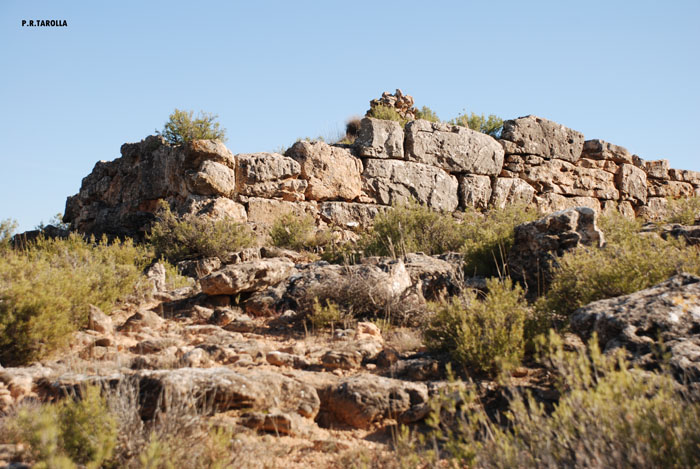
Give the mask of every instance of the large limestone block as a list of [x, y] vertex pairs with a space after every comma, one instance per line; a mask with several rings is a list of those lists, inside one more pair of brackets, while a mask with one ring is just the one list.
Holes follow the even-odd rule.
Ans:
[[619, 200], [619, 192], [615, 185], [615, 175], [604, 170], [580, 167], [559, 159], [546, 160], [535, 157], [529, 157], [524, 171], [520, 173], [520, 177], [533, 186], [538, 193], [554, 192], [562, 195], [592, 197], [602, 199]]
[[582, 157], [577, 161], [576, 165], [584, 168], [604, 170], [613, 174], [617, 174], [620, 168], [618, 164], [613, 161], [609, 160], [596, 160]]
[[646, 204], [636, 208], [636, 215], [649, 221], [658, 221], [666, 217], [668, 208], [668, 200], [663, 197], [648, 197]]
[[224, 165], [233, 169], [235, 166], [235, 158], [228, 148], [220, 140], [194, 140], [185, 144], [184, 148], [186, 155], [186, 166], [193, 168], [199, 167], [203, 161], [210, 160]]
[[321, 218], [327, 223], [334, 225], [348, 228], [363, 227], [367, 227], [372, 225], [376, 216], [380, 213], [386, 211], [388, 207], [374, 204], [365, 204], [345, 202], [323, 202], [319, 210]]
[[362, 162], [358, 159], [351, 155], [350, 151], [344, 148], [331, 146], [323, 142], [298, 141], [287, 151], [287, 155], [297, 161], [301, 167], [301, 177], [309, 182], [305, 193], [306, 199], [319, 201], [328, 200], [345, 200], [350, 201], [360, 196], [362, 188]]
[[535, 194], [535, 189], [524, 180], [516, 178], [500, 178], [499, 176], [493, 186], [492, 193], [489, 206], [501, 209], [507, 205], [516, 204], [529, 204]]
[[443, 123], [433, 123], [423, 120], [415, 120], [406, 125], [406, 147], [407, 159], [416, 162], [435, 166], [450, 172], [486, 175], [498, 175], [503, 167], [504, 152], [502, 146], [493, 138], [485, 134], [460, 126], [455, 126]]
[[294, 159], [275, 153], [255, 153], [253, 154], [236, 154], [236, 174], [237, 192], [242, 195], [248, 196], [270, 198], [281, 198], [285, 200], [296, 201], [304, 200], [304, 194], [309, 183], [302, 179], [297, 179], [301, 172], [301, 166]]
[[458, 183], [457, 178], [438, 168], [424, 164], [397, 160], [367, 159], [365, 165], [365, 170], [363, 174], [363, 190], [380, 204], [385, 205], [391, 205], [397, 203], [405, 203], [411, 199], [435, 209], [446, 211], [454, 211], [458, 205]]
[[642, 169], [630, 164], [622, 164], [619, 171], [616, 176], [616, 182], [621, 194], [622, 198], [631, 200], [643, 204], [647, 201], [647, 179], [646, 174]]
[[248, 199], [247, 208], [247, 216], [248, 222], [264, 226], [272, 226], [277, 219], [287, 214], [291, 213], [297, 216], [302, 217], [308, 215], [317, 218], [318, 214], [318, 209], [316, 203], [312, 202], [293, 202], [252, 197]]
[[[569, 197], [553, 193], [546, 193], [539, 196], [535, 196], [535, 203], [540, 213], [547, 214], [558, 211], [579, 207], [587, 207], [592, 209], [597, 213], [601, 213], [601, 204], [599, 200], [591, 197], [585, 197], [577, 196]], [[614, 208], [618, 208], [616, 204]], [[615, 201], [610, 201], [615, 204]]]
[[595, 140], [588, 140], [584, 142], [582, 156], [589, 159], [600, 160], [606, 160], [618, 163], [634, 164], [634, 159], [633, 157], [626, 148], [597, 139]]
[[669, 170], [670, 168], [669, 161], [664, 159], [660, 160], [644, 161], [643, 164], [643, 168], [647, 174], [647, 178], [653, 179], [669, 180]]
[[700, 172], [688, 170], [670, 169], [669, 172], [670, 179], [674, 181], [685, 182], [690, 183], [696, 186], [700, 184]]
[[505, 144], [508, 153], [529, 154], [540, 156], [546, 158], [556, 158], [570, 162], [575, 162], [580, 158], [584, 140], [583, 134], [552, 121], [531, 115], [513, 120], [505, 121], [502, 133], [501, 139], [513, 143], [514, 145]]
[[201, 291], [208, 295], [235, 295], [246, 292], [260, 291], [270, 286], [276, 285], [285, 280], [294, 272], [294, 263], [285, 258], [269, 258], [229, 265], [200, 279]]
[[466, 175], [459, 178], [459, 199], [461, 208], [472, 207], [480, 209], [487, 209], [492, 193], [491, 181], [491, 177], [479, 175]]
[[202, 195], [231, 197], [235, 196], [236, 188], [235, 172], [230, 168], [220, 163], [208, 160], [202, 163], [200, 170], [195, 173], [190, 174], [188, 181], [188, 187], [192, 193]]
[[695, 194], [694, 187], [690, 183], [675, 181], [662, 181], [650, 180], [648, 184], [648, 195], [652, 197], [670, 197], [674, 198], [687, 197], [691, 197]]
[[357, 154], [364, 157], [404, 159], [404, 132], [402, 127], [399, 122], [387, 120], [370, 118], [362, 118], [359, 133], [354, 143]]
[[195, 214], [199, 216], [208, 216], [214, 219], [230, 219], [236, 222], [243, 223], [247, 222], [247, 216], [245, 208], [243, 205], [225, 197], [211, 197], [196, 195], [192, 194], [184, 202], [182, 210], [178, 212], [180, 215], [189, 214]]

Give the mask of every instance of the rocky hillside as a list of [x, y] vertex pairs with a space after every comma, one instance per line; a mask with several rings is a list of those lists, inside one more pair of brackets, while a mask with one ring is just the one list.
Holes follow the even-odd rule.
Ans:
[[[259, 236], [253, 246], [213, 256], [191, 256], [177, 265], [188, 278], [178, 277], [166, 262], [151, 258], [141, 276], [137, 294], [125, 295], [110, 309], [87, 305], [85, 322], [78, 321], [66, 345], [19, 366], [0, 366], [0, 462], [8, 467], [236, 467], [446, 467], [450, 464], [480, 467], [662, 467], [694, 467], [700, 462], [700, 263], [698, 211], [686, 225], [664, 223], [665, 210], [675, 196], [692, 198], [700, 188], [699, 173], [670, 169], [666, 160], [644, 161], [621, 147], [594, 139], [545, 119], [531, 116], [506, 121], [500, 140], [459, 126], [411, 119], [403, 128], [398, 122], [364, 118], [356, 142], [350, 146], [300, 140], [284, 153], [233, 154], [219, 141], [199, 140], [175, 147], [154, 136], [121, 147], [121, 159], [98, 163], [66, 205], [65, 219], [79, 233], [144, 238], [163, 199], [177, 215], [233, 220], [249, 225]], [[401, 236], [409, 235], [408, 219], [425, 232], [415, 251], [386, 256], [361, 255], [354, 263], [328, 263], [312, 252], [272, 247], [265, 234], [288, 213], [311, 216], [317, 227], [345, 231], [348, 239], [385, 236], [392, 222]], [[78, 266], [71, 249], [103, 249], [103, 264], [127, 255], [73, 236], [67, 239], [4, 247], [7, 259], [31, 259], [35, 249], [51, 256], [68, 252], [69, 270]], [[34, 311], [10, 295], [13, 269], [0, 270], [0, 332], [26, 333], [19, 318]], [[533, 221], [490, 228], [488, 216], [521, 203], [535, 205], [541, 214]], [[465, 229], [462, 250], [428, 254], [424, 246], [447, 231]], [[489, 261], [501, 255], [497, 276], [467, 269], [477, 251]], [[636, 216], [658, 221], [643, 226]], [[400, 208], [411, 199], [423, 205]], [[387, 213], [408, 217], [397, 223]]]

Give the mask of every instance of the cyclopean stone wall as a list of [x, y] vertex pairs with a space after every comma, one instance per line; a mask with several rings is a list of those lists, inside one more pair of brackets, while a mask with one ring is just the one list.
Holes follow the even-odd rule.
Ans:
[[265, 228], [286, 212], [312, 215], [320, 225], [333, 225], [345, 229], [369, 225], [378, 212], [393, 204], [413, 199], [436, 210], [455, 211], [470, 206], [485, 209], [519, 202], [535, 204], [543, 214], [580, 205], [599, 211], [618, 210], [626, 216], [661, 217], [667, 197], [685, 197], [700, 193], [700, 172], [670, 169], [667, 160], [645, 161], [621, 147], [599, 140], [588, 140], [579, 132], [543, 118], [527, 116], [505, 122], [501, 140], [463, 127], [420, 120], [409, 121], [403, 129], [398, 122], [364, 118], [356, 141], [353, 146], [304, 141], [297, 142], [283, 154], [274, 153], [232, 154], [221, 142], [201, 140], [178, 146], [167, 145], [160, 137], [150, 136], [138, 143], [122, 145], [120, 158], [110, 162], [99, 161], [83, 182], [79, 193], [67, 199], [64, 220], [83, 233], [140, 236], [149, 226], [160, 200], [165, 199], [178, 214], [190, 213], [231, 218]]

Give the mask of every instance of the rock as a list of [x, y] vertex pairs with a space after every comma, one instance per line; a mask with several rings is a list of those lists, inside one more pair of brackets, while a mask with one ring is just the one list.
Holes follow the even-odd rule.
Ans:
[[657, 369], [660, 364], [657, 350], [661, 343], [670, 355], [670, 364], [679, 381], [687, 380], [692, 383], [700, 382], [700, 277], [687, 274], [682, 274], [647, 289], [632, 294], [594, 302], [575, 311], [571, 318], [571, 328], [586, 341], [595, 332], [602, 350], [607, 353], [620, 348], [625, 348], [628, 357], [633, 364], [650, 369]]
[[212, 209], [209, 203], [217, 199], [227, 199], [235, 193], [235, 161], [232, 155], [220, 141], [195, 141], [179, 146], [168, 145], [161, 137], [150, 136], [138, 143], [123, 145], [121, 149], [122, 157], [110, 162], [98, 162], [91, 173], [83, 179], [80, 192], [67, 200], [64, 221], [71, 223], [79, 232], [99, 236], [103, 234], [141, 238], [152, 222], [160, 200], [169, 202], [174, 212], [180, 214], [189, 213], [198, 207], [190, 202], [196, 199], [201, 207], [207, 206]]
[[[543, 214], [547, 214], [562, 210], [578, 207], [589, 207], [597, 213], [601, 213], [601, 203], [598, 199], [590, 197], [572, 196], [565, 196], [553, 193], [546, 193], [539, 196], [535, 196], [534, 200], [539, 212]], [[612, 202], [617, 210], [618, 204], [614, 201], [604, 201], [607, 202]]]
[[619, 192], [615, 184], [615, 175], [603, 170], [584, 168], [559, 159], [545, 160], [538, 157], [528, 157], [526, 163], [525, 168], [518, 176], [534, 187], [538, 193], [552, 192], [570, 196], [581, 196], [615, 200], [619, 199]]
[[355, 340], [359, 340], [368, 339], [377, 341], [381, 343], [383, 340], [380, 329], [373, 322], [357, 322], [355, 336]]
[[671, 180], [675, 181], [691, 183], [695, 186], [700, 185], [700, 172], [695, 171], [674, 169], [669, 169], [669, 176]]
[[253, 154], [236, 154], [236, 179], [238, 193], [247, 196], [270, 198], [280, 198], [291, 201], [297, 201], [304, 200], [304, 194], [309, 182], [298, 178], [301, 172], [301, 166], [294, 159], [275, 153], [255, 153]]
[[403, 381], [366, 374], [361, 374], [344, 379], [338, 384], [325, 389], [319, 393], [322, 409], [332, 415], [336, 420], [355, 428], [367, 428], [388, 418], [398, 419], [409, 415], [419, 407], [428, 402], [428, 396], [427, 387], [423, 384]]
[[672, 237], [678, 239], [683, 239], [689, 245], [693, 245], [695, 246], [700, 245], [700, 225], [689, 226], [676, 224], [662, 226], [660, 229], [662, 238]]
[[525, 283], [531, 295], [544, 292], [551, 281], [552, 269], [556, 264], [556, 258], [580, 245], [602, 247], [604, 243], [603, 233], [599, 230], [596, 224], [596, 214], [591, 208], [578, 207], [572, 209], [556, 212], [538, 220], [516, 226], [514, 233], [514, 242], [508, 256], [508, 265], [511, 275], [514, 279]]
[[381, 99], [375, 99], [370, 101], [370, 109], [366, 115], [370, 115], [372, 109], [379, 106], [384, 106], [394, 108], [401, 118], [407, 120], [411, 120], [415, 119], [417, 111], [413, 106], [414, 102], [413, 98], [409, 95], [404, 95], [400, 89], [396, 89], [395, 94], [391, 95], [388, 91], [383, 93]]
[[457, 178], [440, 169], [425, 164], [394, 160], [367, 159], [363, 176], [363, 190], [378, 203], [384, 205], [389, 205], [405, 203], [412, 199], [433, 209], [451, 212], [455, 210], [458, 205], [458, 185]]
[[193, 214], [199, 216], [206, 216], [214, 220], [228, 219], [235, 222], [244, 223], [247, 221], [247, 214], [244, 206], [226, 197], [203, 196], [190, 193], [182, 206], [178, 210], [179, 215]]
[[695, 189], [690, 183], [674, 181], [662, 181], [650, 180], [648, 186], [648, 195], [651, 197], [664, 197], [678, 198], [693, 197], [695, 194]]
[[584, 137], [581, 133], [549, 120], [530, 115], [513, 120], [506, 120], [504, 124], [501, 139], [515, 144], [507, 148], [507, 152], [512, 153], [537, 155], [546, 158], [557, 158], [571, 163], [575, 162], [580, 158], [584, 144]]
[[336, 226], [352, 229], [369, 227], [373, 225], [374, 219], [379, 213], [387, 210], [386, 207], [374, 204], [351, 203], [345, 202], [322, 202], [319, 212], [322, 219], [327, 223]]
[[598, 160], [581, 157], [575, 164], [583, 168], [604, 170], [605, 171], [613, 174], [617, 174], [620, 168], [619, 164], [613, 161], [609, 160]]
[[646, 174], [642, 169], [630, 164], [622, 164], [619, 171], [616, 176], [616, 183], [622, 198], [627, 199], [639, 204], [646, 204], [647, 196], [647, 179]]
[[669, 170], [670, 168], [669, 161], [664, 159], [660, 159], [662, 160], [646, 161], [644, 163], [643, 168], [646, 173], [648, 178], [664, 180], [668, 180], [670, 176], [669, 175]]
[[502, 209], [507, 205], [520, 204], [529, 204], [535, 194], [535, 189], [529, 184], [521, 179], [502, 178], [500, 177], [495, 180], [489, 206], [492, 207]]
[[211, 257], [209, 258], [205, 258], [193, 260], [186, 260], [178, 262], [176, 266], [179, 272], [183, 275], [195, 278], [201, 278], [217, 270], [221, 267], [222, 263], [220, 259], [216, 257]]
[[243, 314], [236, 314], [233, 318], [227, 325], [223, 326], [225, 330], [233, 332], [246, 333], [253, 332], [256, 328], [256, 326], [252, 319], [247, 315]]
[[353, 156], [347, 149], [331, 146], [323, 142], [298, 141], [285, 154], [297, 161], [301, 167], [301, 177], [309, 182], [305, 194], [306, 198], [310, 200], [345, 200], [350, 201], [360, 196], [362, 187], [361, 175], [362, 171], [362, 162]]
[[321, 363], [324, 368], [328, 370], [333, 370], [337, 369], [348, 370], [359, 368], [361, 365], [362, 359], [362, 355], [356, 351], [344, 350], [330, 350], [321, 357]]
[[296, 355], [279, 351], [272, 351], [267, 353], [266, 358], [267, 362], [273, 365], [278, 366], [286, 366], [294, 368], [298, 368], [302, 369], [310, 366], [310, 363], [303, 357]]
[[637, 216], [649, 221], [657, 221], [663, 219], [667, 214], [667, 208], [668, 202], [666, 198], [660, 197], [648, 197], [646, 205], [637, 207], [636, 212]]
[[269, 286], [278, 284], [288, 278], [294, 270], [294, 264], [286, 258], [271, 258], [229, 265], [201, 279], [200, 283], [202, 292], [208, 295], [236, 295], [243, 292], [261, 291]]
[[163, 326], [164, 320], [154, 312], [147, 310], [140, 310], [128, 318], [122, 325], [117, 328], [117, 330], [125, 332], [141, 331], [147, 328], [149, 329], [156, 330]]
[[212, 362], [210, 358], [208, 353], [204, 349], [200, 348], [195, 348], [190, 351], [184, 354], [180, 360], [180, 364], [184, 367], [199, 368], [205, 368], [211, 366]]
[[146, 270], [145, 274], [147, 279], [152, 283], [154, 292], [162, 292], [166, 291], [166, 274], [165, 265], [159, 262], [158, 261]]
[[597, 160], [606, 160], [618, 163], [634, 164], [633, 157], [626, 148], [609, 143], [602, 140], [588, 140], [584, 142], [582, 157]]
[[382, 368], [388, 368], [390, 367], [401, 359], [400, 354], [396, 350], [388, 348], [384, 348], [377, 357], [377, 365]]
[[270, 227], [281, 217], [290, 213], [299, 217], [310, 216], [316, 220], [318, 213], [317, 204], [308, 202], [293, 202], [250, 197], [248, 200], [247, 208], [248, 216], [248, 222], [266, 227]]
[[430, 358], [412, 358], [414, 359], [400, 360], [396, 361], [388, 370], [388, 374], [393, 377], [417, 381], [424, 381], [436, 379], [440, 378], [440, 370], [438, 361]]
[[408, 123], [406, 127], [406, 155], [408, 160], [438, 167], [449, 172], [464, 173], [484, 175], [498, 175], [503, 167], [504, 152], [502, 146], [493, 138], [485, 134], [464, 127], [442, 123], [435, 123], [419, 119]]
[[487, 209], [492, 193], [491, 180], [490, 176], [472, 175], [459, 176], [459, 205], [464, 208], [469, 207], [473, 207], [479, 209]]
[[234, 170], [220, 163], [212, 161], [204, 161], [198, 172], [189, 174], [187, 180], [188, 187], [191, 192], [195, 194], [210, 196], [215, 196], [222, 195], [226, 197], [234, 197], [236, 190], [235, 174]]
[[446, 297], [458, 294], [461, 290], [460, 286], [463, 280], [462, 262], [452, 263], [435, 256], [429, 256], [422, 253], [408, 253], [404, 258], [405, 267], [410, 277], [412, 285], [420, 290], [424, 298], [429, 301], [437, 301]]
[[241, 421], [242, 425], [255, 430], [273, 433], [279, 435], [287, 435], [294, 436], [297, 432], [295, 428], [295, 422], [291, 416], [285, 413], [277, 412], [272, 414], [258, 413], [246, 413], [241, 416]]
[[114, 327], [112, 319], [104, 313], [96, 306], [90, 305], [89, 309], [88, 324], [88, 329], [105, 334], [110, 334], [114, 331]]
[[363, 157], [384, 158], [404, 159], [404, 132], [399, 122], [366, 117], [361, 120], [359, 133], [354, 143], [354, 147], [358, 155]]

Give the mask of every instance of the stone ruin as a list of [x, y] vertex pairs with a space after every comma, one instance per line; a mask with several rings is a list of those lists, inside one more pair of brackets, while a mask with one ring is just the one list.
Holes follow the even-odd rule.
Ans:
[[404, 95], [400, 89], [397, 89], [393, 95], [385, 91], [380, 99], [375, 99], [370, 101], [370, 110], [367, 110], [366, 117], [370, 117], [373, 109], [380, 106], [384, 106], [394, 108], [401, 117], [406, 120], [415, 120], [417, 111], [414, 107], [414, 100], [412, 96], [408, 95]]
[[[304, 141], [297, 142], [283, 154], [275, 153], [232, 154], [221, 142], [200, 140], [177, 146], [169, 145], [159, 137], [150, 136], [138, 143], [123, 144], [120, 157], [110, 162], [100, 161], [82, 183], [79, 193], [67, 199], [64, 220], [83, 233], [141, 237], [151, 224], [160, 199], [168, 202], [176, 213], [228, 217], [251, 224], [255, 229], [269, 227], [279, 216], [288, 213], [312, 215], [318, 225], [350, 230], [370, 225], [377, 214], [393, 204], [414, 200], [436, 210], [451, 212], [473, 207], [484, 209], [518, 203], [534, 204], [543, 214], [583, 205], [597, 212], [618, 211], [628, 216], [641, 216], [651, 220], [663, 215], [667, 197], [685, 197], [700, 194], [700, 172], [671, 169], [667, 160], [644, 161], [624, 148], [601, 140], [586, 140], [581, 133], [540, 117], [528, 116], [506, 121], [500, 140], [461, 126], [412, 119], [403, 128], [398, 122], [363, 118], [359, 135], [353, 146]], [[385, 94], [387, 102], [397, 97]]]

